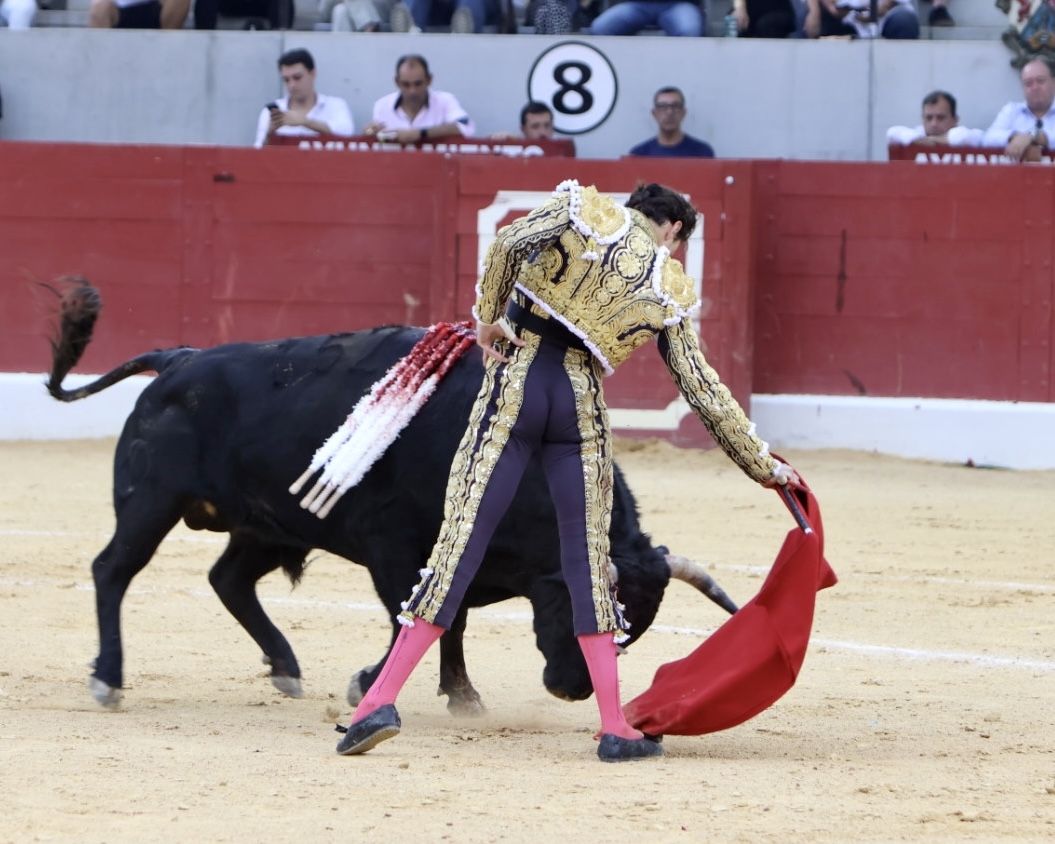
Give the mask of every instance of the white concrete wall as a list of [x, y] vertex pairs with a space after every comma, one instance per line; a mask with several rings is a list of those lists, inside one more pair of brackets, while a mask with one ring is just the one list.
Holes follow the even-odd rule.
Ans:
[[[840, 448], [946, 462], [1015, 469], [1055, 469], [1055, 408], [1054, 404], [899, 398], [871, 398], [805, 395], [753, 395], [751, 402], [751, 417], [774, 450]], [[59, 403], [46, 394], [46, 374], [0, 373], [0, 440], [40, 440], [117, 437], [140, 392], [153, 380], [148, 376], [132, 377], [94, 396], [68, 404]], [[646, 418], [638, 412], [612, 408], [613, 427], [643, 430], [654, 424], [657, 437], [666, 434], [689, 409], [671, 407], [672, 414], [654, 413]], [[63, 386], [70, 390], [94, 380], [97, 375], [69, 375]]]
[[[404, 52], [422, 52], [432, 64], [436, 87], [455, 92], [476, 120], [480, 134], [515, 129], [519, 109], [527, 97], [527, 78], [537, 57], [552, 44], [577, 38], [530, 36], [371, 35], [330, 33], [92, 31], [81, 29], [48, 29], [20, 32], [0, 31], [0, 88], [5, 102], [0, 138], [24, 140], [249, 145], [260, 106], [281, 93], [275, 62], [281, 51], [298, 45], [311, 49], [319, 65], [319, 89], [346, 97], [359, 127], [368, 121], [373, 101], [391, 90], [395, 58]], [[745, 39], [633, 37], [588, 40], [605, 54], [616, 71], [618, 90], [612, 115], [599, 128], [576, 138], [581, 157], [614, 158], [655, 132], [649, 111], [653, 90], [668, 83], [682, 86], [688, 97], [687, 131], [711, 142], [722, 157], [778, 157], [835, 160], [884, 159], [886, 126], [918, 123], [921, 97], [932, 88], [946, 88], [959, 98], [965, 124], [986, 127], [1004, 102], [1019, 95], [1016, 72], [1009, 65], [1010, 52], [997, 41], [842, 42], [758, 41]]]

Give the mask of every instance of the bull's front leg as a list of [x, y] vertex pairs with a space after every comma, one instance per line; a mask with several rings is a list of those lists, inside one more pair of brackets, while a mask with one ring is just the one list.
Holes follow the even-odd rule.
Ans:
[[452, 626], [440, 639], [440, 679], [437, 694], [442, 695], [446, 694], [448, 698], [447, 707], [452, 714], [463, 716], [479, 716], [485, 713], [486, 709], [479, 694], [470, 681], [465, 664], [463, 645], [463, 639], [467, 618], [467, 609], [463, 604], [453, 621]]

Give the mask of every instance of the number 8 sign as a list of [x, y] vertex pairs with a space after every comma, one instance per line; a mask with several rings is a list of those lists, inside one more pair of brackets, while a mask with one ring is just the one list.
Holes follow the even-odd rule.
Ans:
[[610, 115], [615, 104], [618, 88], [615, 72], [609, 60], [597, 49], [583, 42], [561, 42], [544, 51], [535, 61], [528, 78], [528, 96], [530, 100], [542, 102], [550, 106], [554, 114], [554, 129], [563, 134], [573, 135], [586, 133], [600, 126]]

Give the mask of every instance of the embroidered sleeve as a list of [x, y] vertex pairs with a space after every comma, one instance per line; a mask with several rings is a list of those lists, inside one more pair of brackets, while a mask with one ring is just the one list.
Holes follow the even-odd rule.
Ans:
[[769, 454], [769, 446], [755, 434], [755, 428], [714, 369], [709, 366], [699, 346], [695, 331], [690, 320], [684, 318], [675, 324], [667, 327], [658, 336], [660, 352], [679, 390], [721, 448], [746, 474], [759, 483], [772, 477], [778, 464]]
[[483, 272], [476, 289], [476, 302], [473, 308], [473, 317], [482, 322], [495, 324], [503, 315], [521, 264], [533, 253], [543, 250], [556, 241], [570, 224], [568, 195], [556, 195], [549, 201], [530, 213], [499, 230], [485, 257]]

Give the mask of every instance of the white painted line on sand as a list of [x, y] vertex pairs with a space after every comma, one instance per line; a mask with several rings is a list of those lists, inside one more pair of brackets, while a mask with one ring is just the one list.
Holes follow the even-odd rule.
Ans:
[[[967, 652], [932, 650], [881, 645], [814, 637], [810, 640], [813, 648], [861, 654], [906, 661], [942, 662], [992, 668], [1022, 669], [1043, 672], [1055, 672], [1055, 661], [1030, 659], [1022, 657]], [[387, 613], [381, 603], [339, 601], [279, 596], [261, 596], [261, 603], [279, 606], [300, 606], [308, 608], [377, 613]], [[127, 594], [133, 595], [166, 594], [179, 594], [198, 599], [211, 599], [215, 597], [212, 591], [196, 588], [130, 587]], [[507, 623], [531, 623], [531, 612], [512, 612], [486, 608], [476, 608], [474, 614], [492, 621]], [[653, 624], [649, 629], [658, 633], [689, 636], [702, 639], [714, 632], [714, 628], [700, 628]], [[58, 581], [42, 582], [24, 579], [0, 578], [0, 587], [38, 588], [44, 586], [69, 585]], [[95, 591], [91, 583], [81, 582], [73, 584], [75, 589], [83, 591]]]

